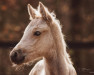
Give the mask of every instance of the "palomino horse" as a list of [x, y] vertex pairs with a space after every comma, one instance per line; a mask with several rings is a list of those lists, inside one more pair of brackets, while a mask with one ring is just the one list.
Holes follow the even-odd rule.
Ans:
[[28, 62], [33, 61], [38, 58], [42, 57], [43, 59], [36, 63], [36, 64], [29, 74], [30, 75], [76, 75], [76, 72], [72, 64], [68, 54], [66, 51], [66, 46], [62, 32], [59, 21], [56, 19], [55, 15], [54, 15], [48, 11], [48, 9], [40, 2], [39, 1], [39, 5], [37, 10], [33, 8], [29, 3], [28, 6], [28, 10], [30, 17], [31, 22], [29, 24], [26, 28], [23, 35], [22, 39], [20, 41], [10, 53], [10, 57], [12, 62], [17, 65], [20, 65], [26, 63], [30, 63]]

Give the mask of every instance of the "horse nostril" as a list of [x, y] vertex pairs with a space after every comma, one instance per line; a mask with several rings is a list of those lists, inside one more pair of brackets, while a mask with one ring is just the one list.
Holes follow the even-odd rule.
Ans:
[[24, 53], [20, 50], [17, 50], [13, 51], [10, 55], [11, 61], [17, 64], [21, 63], [24, 59], [25, 58]]
[[16, 59], [18, 55], [17, 51], [16, 51], [12, 52], [12, 54], [10, 56], [12, 61], [14, 62]]
[[12, 56], [12, 58], [16, 58], [17, 56], [17, 52], [14, 52]]

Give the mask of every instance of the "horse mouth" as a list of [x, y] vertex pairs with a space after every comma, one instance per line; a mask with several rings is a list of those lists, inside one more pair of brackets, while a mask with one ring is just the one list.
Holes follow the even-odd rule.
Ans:
[[14, 62], [12, 63], [18, 64], [18, 65], [23, 63], [25, 59], [25, 55], [24, 57], [20, 57], [22, 58], [11, 60]]

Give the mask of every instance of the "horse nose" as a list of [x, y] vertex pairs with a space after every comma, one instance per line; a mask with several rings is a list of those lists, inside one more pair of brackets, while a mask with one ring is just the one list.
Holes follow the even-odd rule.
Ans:
[[13, 51], [11, 54], [10, 52], [10, 57], [11, 61], [15, 63], [15, 64], [19, 64], [23, 62], [25, 58], [25, 56], [23, 52], [21, 51], [23, 50], [17, 50]]
[[19, 52], [15, 51], [11, 54], [11, 59], [13, 60], [17, 58], [18, 53]]

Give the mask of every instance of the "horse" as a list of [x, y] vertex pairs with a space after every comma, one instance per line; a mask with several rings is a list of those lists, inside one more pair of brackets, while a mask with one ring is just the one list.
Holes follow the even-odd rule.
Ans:
[[30, 22], [28, 26], [27, 26], [21, 39], [19, 42], [13, 49], [10, 53], [10, 58], [13, 64], [20, 65], [26, 63], [28, 63], [35, 60], [35, 59], [42, 58], [42, 60], [38, 61], [30, 72], [29, 75], [77, 75], [69, 56], [69, 55], [66, 50], [66, 44], [64, 38], [64, 34], [63, 36], [59, 20], [57, 19], [56, 18], [55, 14], [49, 12], [46, 6], [43, 5], [43, 3], [39, 2], [38, 9], [34, 9], [29, 3], [28, 6], [28, 11], [30, 18]]

